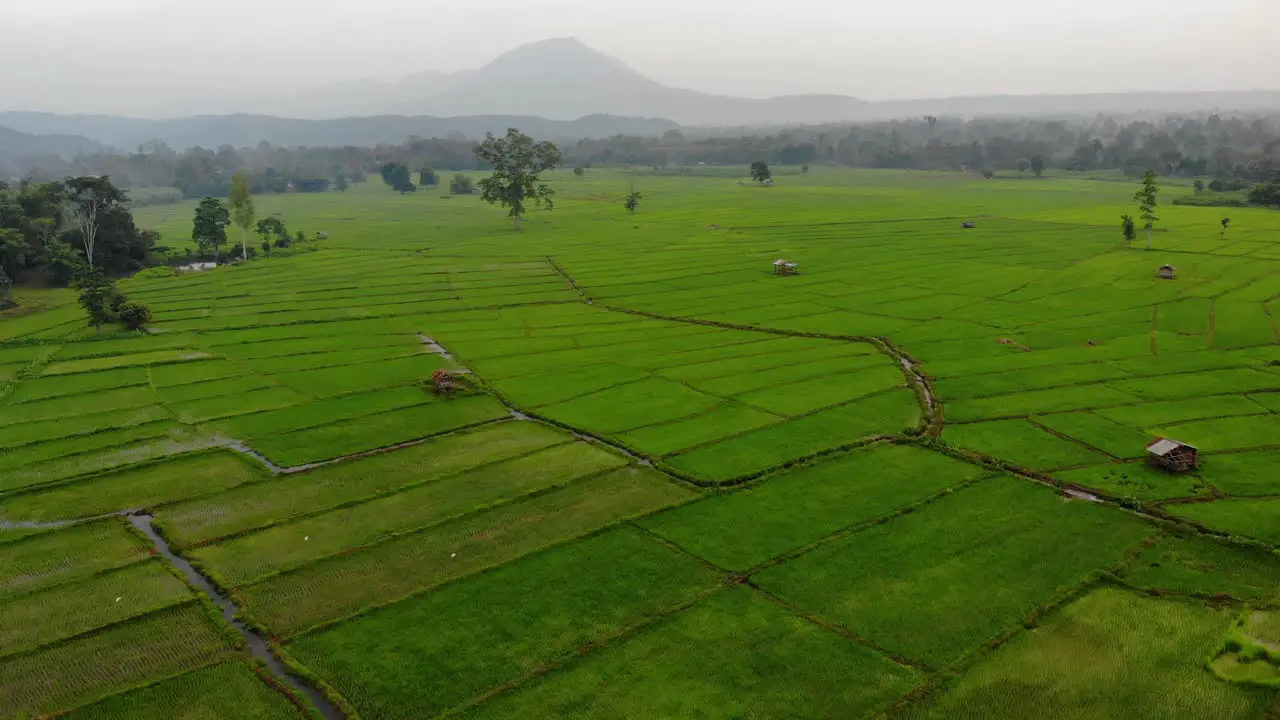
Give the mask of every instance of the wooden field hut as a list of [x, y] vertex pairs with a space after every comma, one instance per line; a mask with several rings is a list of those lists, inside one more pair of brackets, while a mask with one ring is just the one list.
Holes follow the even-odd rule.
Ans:
[[1190, 471], [1198, 468], [1198, 448], [1175, 440], [1164, 438], [1160, 438], [1146, 446], [1147, 460], [1152, 466], [1173, 473], [1181, 473]]
[[1175, 279], [1176, 275], [1176, 267], [1167, 264], [1160, 267], [1157, 274], [1159, 278], [1170, 280]]
[[788, 276], [798, 274], [798, 264], [784, 259], [778, 259], [773, 262], [774, 275]]

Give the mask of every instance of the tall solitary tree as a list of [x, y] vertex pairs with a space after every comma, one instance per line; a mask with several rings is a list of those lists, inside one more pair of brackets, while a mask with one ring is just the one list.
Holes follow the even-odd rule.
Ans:
[[1126, 214], [1121, 216], [1122, 222], [1122, 233], [1128, 247], [1132, 242], [1136, 237], [1136, 227], [1133, 219], [1130, 215]]
[[195, 212], [192, 234], [192, 238], [203, 253], [211, 248], [215, 259], [215, 266], [219, 261], [219, 248], [226, 243], [226, 227], [231, 224], [230, 214], [224, 203], [213, 197], [207, 196], [202, 199]]
[[1148, 169], [1142, 179], [1142, 186], [1135, 194], [1134, 201], [1138, 203], [1139, 214], [1145, 224], [1146, 234], [1146, 251], [1151, 249], [1151, 237], [1154, 224], [1159, 218], [1156, 212], [1158, 204], [1157, 197], [1159, 190], [1156, 173]]
[[1041, 177], [1042, 176], [1047, 164], [1046, 159], [1041, 155], [1034, 155], [1030, 161], [1030, 167], [1037, 177]]
[[1221, 222], [1222, 229], [1220, 235], [1220, 239], [1225, 239], [1225, 235], [1228, 229], [1231, 222], [1230, 218], [1224, 217]]
[[94, 267], [96, 242], [104, 220], [118, 207], [124, 204], [128, 198], [111, 183], [109, 176], [95, 177], [91, 176], [67, 177], [64, 182], [66, 189], [64, 216], [68, 225], [78, 229], [88, 265]]
[[637, 210], [643, 195], [638, 191], [633, 190], [627, 197], [624, 203], [625, 208], [633, 215]]
[[229, 197], [231, 216], [235, 224], [239, 229], [242, 248], [242, 259], [247, 260], [247, 236], [256, 218], [256, 214], [247, 175], [244, 171], [239, 171], [232, 179]]
[[769, 166], [763, 161], [754, 161], [750, 167], [750, 172], [751, 176], [754, 181], [762, 183], [771, 179], [771, 172]]
[[553, 143], [537, 141], [514, 128], [509, 128], [505, 137], [497, 138], [491, 132], [475, 149], [476, 155], [493, 167], [492, 174], [479, 182], [482, 199], [491, 204], [497, 204], [508, 209], [508, 216], [513, 218], [514, 230], [520, 230], [522, 216], [526, 211], [526, 200], [553, 208], [555, 191], [545, 184], [539, 182], [541, 173], [555, 168], [561, 161], [561, 152]]

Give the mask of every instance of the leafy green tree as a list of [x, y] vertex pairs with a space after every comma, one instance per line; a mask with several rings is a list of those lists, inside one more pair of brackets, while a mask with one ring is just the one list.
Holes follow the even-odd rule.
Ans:
[[1197, 179], [1193, 184], [1194, 191], [1196, 195], [1202, 194], [1205, 190], [1205, 184], [1203, 180]]
[[573, 168], [573, 174], [578, 177], [581, 177], [585, 175], [585, 169], [581, 166], [577, 166]]
[[102, 325], [109, 323], [113, 318], [112, 308], [123, 305], [122, 297], [111, 281], [107, 279], [100, 268], [90, 266], [85, 268], [74, 285], [79, 292], [78, 301], [87, 314], [88, 324], [96, 328], [97, 333], [101, 334]]
[[439, 179], [435, 170], [429, 167], [424, 167], [419, 172], [419, 185], [426, 187], [436, 187], [439, 183]]
[[271, 248], [271, 242], [264, 239], [261, 245], [264, 255], [269, 255]]
[[772, 179], [771, 170], [765, 161], [756, 161], [751, 163], [750, 170], [751, 178], [756, 182], [763, 183]]
[[1031, 168], [1031, 161], [1026, 158], [1017, 158], [1015, 165], [1018, 171], [1024, 173]]
[[1248, 199], [1251, 204], [1280, 207], [1280, 180], [1275, 181], [1260, 183], [1250, 190], [1248, 195]]
[[1151, 250], [1151, 237], [1154, 224], [1159, 218], [1156, 212], [1158, 204], [1157, 198], [1159, 190], [1156, 173], [1148, 169], [1144, 174], [1142, 180], [1142, 186], [1135, 194], [1134, 199], [1139, 205], [1139, 214], [1145, 224], [1146, 234], [1146, 250]]
[[343, 173], [337, 173], [334, 180], [334, 188], [340, 192], [346, 192], [349, 188], [349, 183], [345, 174]]
[[810, 167], [808, 164], [805, 164], [801, 165], [801, 173], [804, 174], [808, 174], [810, 171]]
[[259, 220], [255, 227], [255, 233], [262, 237], [264, 245], [269, 248], [271, 244], [271, 238], [275, 238], [277, 241], [282, 238], [288, 239], [289, 235], [284, 223], [278, 218], [274, 217], [270, 217]]
[[12, 282], [9, 276], [5, 273], [4, 269], [0, 266], [0, 310], [12, 304], [10, 297]]
[[1220, 239], [1224, 240], [1227, 231], [1231, 222], [1231, 219], [1225, 217], [1220, 221], [1222, 229], [1220, 235]]
[[417, 186], [412, 182], [409, 169], [404, 163], [392, 162], [383, 165], [380, 171], [384, 182], [394, 190], [403, 194], [417, 191]]
[[305, 234], [302, 230], [298, 230], [295, 235], [295, 242], [299, 243], [303, 243], [307, 240]]
[[642, 195], [639, 191], [632, 191], [627, 197], [624, 204], [629, 213], [633, 214], [637, 211]]
[[1131, 245], [1132, 241], [1136, 238], [1136, 232], [1135, 223], [1133, 219], [1130, 215], [1126, 214], [1121, 216], [1122, 222], [1122, 233], [1127, 245]]
[[1042, 177], [1047, 165], [1045, 157], [1041, 155], [1031, 157], [1030, 164], [1031, 169], [1037, 177]]
[[561, 163], [561, 152], [553, 143], [537, 141], [514, 128], [509, 128], [505, 137], [497, 138], [491, 133], [486, 134], [486, 139], [475, 148], [476, 155], [492, 167], [492, 174], [479, 182], [482, 199], [491, 204], [497, 204], [508, 209], [508, 216], [513, 218], [513, 228], [519, 231], [527, 200], [539, 205], [545, 203], [549, 209], [554, 207], [554, 191], [547, 185], [539, 182], [541, 173], [554, 168]]
[[986, 179], [991, 179], [995, 177], [995, 173], [992, 169], [988, 168], [981, 168], [981, 175]]
[[119, 307], [118, 312], [118, 316], [121, 322], [130, 330], [135, 331], [139, 330], [145, 325], [151, 321], [152, 316], [151, 312], [147, 306], [141, 303], [134, 301], [125, 301]]
[[248, 259], [247, 235], [256, 218], [255, 210], [247, 174], [241, 170], [232, 178], [231, 187], [228, 201], [233, 222], [239, 229], [242, 248], [242, 260]]
[[227, 240], [226, 229], [231, 223], [230, 213], [225, 205], [216, 198], [207, 196], [200, 201], [195, 213], [193, 224], [192, 237], [203, 255], [211, 251], [214, 256], [215, 266], [219, 261], [219, 249]]
[[461, 173], [455, 173], [450, 182], [450, 193], [456, 195], [469, 195], [474, 193], [474, 184], [471, 178]]
[[28, 260], [33, 253], [33, 249], [28, 243], [21, 230], [0, 227], [0, 271], [6, 272], [9, 277], [19, 277], [28, 264]]

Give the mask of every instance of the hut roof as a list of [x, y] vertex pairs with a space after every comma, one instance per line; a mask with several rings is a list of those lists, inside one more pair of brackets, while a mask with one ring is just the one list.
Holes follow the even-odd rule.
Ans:
[[1164, 438], [1160, 438], [1145, 447], [1148, 453], [1158, 456], [1164, 456], [1178, 449], [1187, 448], [1194, 450], [1198, 449], [1193, 446], [1173, 440]]
[[774, 261], [773, 264], [775, 266], [780, 266], [787, 265], [789, 262], [781, 258]]

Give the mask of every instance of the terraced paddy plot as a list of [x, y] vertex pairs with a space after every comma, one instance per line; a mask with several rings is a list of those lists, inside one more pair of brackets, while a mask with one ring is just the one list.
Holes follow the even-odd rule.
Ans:
[[223, 630], [217, 627], [203, 606], [191, 602], [108, 627], [100, 632], [78, 637], [40, 651], [0, 659], [0, 686], [6, 690], [0, 697], [0, 715], [7, 717], [39, 716], [99, 700], [107, 695], [158, 681], [177, 674], [233, 658], [237, 646]]
[[246, 662], [235, 660], [199, 670], [75, 709], [65, 717], [75, 720], [112, 720], [126, 717], [141, 720], [171, 720], [179, 707], [184, 717], [231, 717], [243, 720], [284, 720], [310, 717], [295, 702], [273, 687]]
[[331, 621], [429, 589], [450, 580], [463, 577], [620, 522], [694, 499], [697, 494], [652, 471], [628, 468], [415, 533], [407, 534], [353, 553], [332, 558], [233, 592], [251, 615], [268, 626], [276, 635], [287, 637], [321, 623]]
[[1231, 620], [1230, 615], [1195, 603], [1146, 597], [1114, 588], [1101, 588], [1058, 610], [1033, 631], [1020, 635], [907, 716], [911, 718], [1091, 718], [1119, 716], [1150, 719], [1257, 718], [1270, 703], [1270, 691], [1222, 682], [1204, 670], [1203, 659], [1216, 647]]
[[144, 560], [150, 556], [150, 547], [140, 538], [128, 531], [121, 522], [111, 519], [80, 525], [55, 532], [47, 532], [0, 546], [0, 556], [5, 560], [0, 566], [0, 599], [5, 599]]
[[1257, 416], [1243, 416], [1193, 421], [1155, 428], [1156, 435], [1171, 437], [1210, 451], [1256, 448], [1280, 445], [1280, 413]]
[[428, 440], [420, 445], [318, 468], [307, 472], [245, 486], [206, 498], [157, 509], [156, 522], [170, 541], [181, 546], [198, 544], [344, 505], [382, 496], [413, 485], [441, 479], [572, 441], [571, 436], [534, 423], [510, 421]]
[[1140, 589], [1203, 596], [1229, 596], [1251, 604], [1270, 606], [1280, 600], [1280, 559], [1275, 554], [1255, 548], [1244, 548], [1197, 536], [1176, 536], [1170, 536], [1147, 548], [1116, 574], [1122, 581]]
[[1214, 490], [1203, 477], [1203, 472], [1174, 475], [1155, 468], [1143, 461], [1111, 463], [1069, 470], [1053, 471], [1053, 477], [1059, 481], [1085, 487], [1112, 497], [1152, 502], [1210, 496]]
[[875, 445], [841, 457], [776, 475], [737, 491], [717, 496], [644, 519], [640, 524], [691, 553], [731, 570], [746, 570], [839, 531], [887, 515], [980, 476], [980, 468], [911, 446]]
[[[790, 614], [748, 590], [736, 588], [720, 592], [695, 607], [647, 626], [635, 635], [533, 685], [505, 694], [463, 716], [469, 718], [588, 717], [632, 717], [646, 714], [678, 717], [754, 715], [815, 717], [871, 715], [909, 691], [919, 673]], [[825, 658], [820, 669], [811, 662], [813, 657]]]
[[145, 386], [148, 380], [148, 372], [146, 368], [121, 368], [123, 369], [78, 374], [69, 376], [24, 378], [4, 401], [4, 404], [14, 404], [126, 387]]
[[1078, 584], [1100, 567], [1121, 561], [1124, 553], [1152, 534], [1152, 528], [1120, 513], [1082, 501], [1067, 501], [1052, 491], [1013, 478], [998, 477], [945, 497], [921, 510], [842, 538], [784, 564], [765, 569], [757, 576], [759, 585], [799, 607], [904, 656], [934, 667], [949, 666], [997, 635], [1016, 626], [1023, 617]]
[[286, 646], [291, 654], [319, 672], [364, 714], [375, 717], [408, 718], [432, 716], [468, 702], [499, 686], [531, 676], [547, 665], [570, 657], [585, 645], [608, 640], [653, 617], [673, 611], [718, 586], [720, 577], [700, 564], [625, 527], [563, 548], [533, 555], [511, 565], [396, 604], [341, 625], [298, 638]]
[[1175, 514], [1193, 520], [1213, 529], [1259, 540], [1273, 545], [1280, 544], [1280, 498], [1265, 498], [1222, 500], [1215, 502], [1185, 504], [1170, 508]]
[[352, 454], [396, 445], [509, 417], [509, 411], [489, 395], [465, 395], [454, 399], [441, 400], [364, 416], [321, 426], [268, 435], [253, 441], [254, 448], [280, 466], [290, 467], [337, 458]]
[[227, 451], [216, 451], [132, 465], [113, 472], [89, 477], [26, 494], [0, 496], [0, 517], [20, 521], [46, 521], [97, 516], [125, 509], [144, 509], [214, 493], [244, 484], [263, 480], [267, 475], [260, 466], [237, 454]]
[[1000, 458], [1029, 469], [1044, 470], [1102, 463], [1110, 459], [1107, 455], [1074, 442], [1060, 438], [1033, 424], [1022, 420], [1000, 420], [987, 422], [948, 426], [943, 437], [959, 446], [988, 456]]
[[48, 376], [88, 372], [124, 367], [142, 366], [202, 360], [211, 356], [207, 353], [193, 350], [168, 350], [144, 353], [98, 357], [52, 363], [43, 369], [43, 375]]
[[402, 489], [396, 493], [197, 549], [191, 556], [225, 583], [239, 585], [402, 532], [412, 531], [491, 506], [498, 506], [626, 465], [626, 458], [579, 441], [550, 448], [515, 459], [499, 462], [426, 484]]
[[747, 432], [670, 457], [666, 462], [673, 468], [711, 482], [724, 483], [756, 474], [835, 448], [852, 446], [878, 435], [893, 435], [914, 427], [920, 420], [920, 410], [913, 391], [897, 389], [817, 412], [789, 422]]
[[147, 561], [12, 599], [4, 604], [5, 626], [0, 631], [0, 657], [8, 656], [114, 624], [165, 607], [193, 599], [194, 595], [185, 583], [159, 561]]

